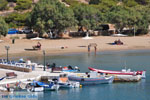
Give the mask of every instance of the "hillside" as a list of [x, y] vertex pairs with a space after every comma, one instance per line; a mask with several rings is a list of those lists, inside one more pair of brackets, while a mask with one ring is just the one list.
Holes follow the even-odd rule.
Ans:
[[[134, 30], [139, 31], [138, 33], [144, 34], [147, 33], [149, 24], [150, 26], [150, 18], [148, 14], [146, 14], [150, 12], [149, 7], [149, 2], [146, 0], [139, 1], [135, 0], [129, 1], [124, 1], [120, 2], [120, 0], [58, 0], [44, 0], [40, 2], [37, 2], [40, 0], [17, 0], [17, 2], [12, 4], [9, 1], [9, 5], [6, 1], [5, 6], [7, 4], [7, 7], [1, 5], [1, 1], [5, 1], [7, 0], [1, 0], [0, 3], [0, 9], [2, 9], [3, 8], [1, 6], [5, 7], [4, 8], [2, 12], [0, 12], [1, 16], [6, 16], [2, 18], [9, 26], [9, 28], [13, 28], [24, 27], [24, 26], [33, 27], [38, 33], [42, 34], [45, 32], [49, 32], [49, 28], [50, 29], [60, 32], [63, 31], [68, 28], [73, 27], [76, 25], [82, 28], [84, 27], [87, 29], [97, 30], [101, 30], [102, 29], [100, 25], [103, 24], [114, 24], [117, 30], [117, 32], [123, 31], [124, 28], [127, 27], [131, 28], [130, 36], [131, 35], [134, 27]], [[31, 12], [32, 10], [32, 13], [28, 13]], [[83, 4], [80, 3], [85, 3]]]
[[[13, 13], [14, 12], [18, 12], [20, 11], [16, 11], [14, 8], [16, 7], [16, 3], [12, 2], [9, 2], [7, 5], [9, 9], [7, 10], [0, 11], [0, 16], [8, 16], [6, 15]], [[88, 4], [88, 1], [90, 0], [75, 0], [80, 2], [83, 3]], [[63, 1], [65, 0], [59, 0], [59, 1], [69, 7], [70, 5], [65, 2]], [[39, 1], [40, 0], [32, 0], [32, 6], [35, 6], [33, 5]], [[21, 12], [26, 12], [31, 11], [31, 9], [29, 10], [21, 10]]]

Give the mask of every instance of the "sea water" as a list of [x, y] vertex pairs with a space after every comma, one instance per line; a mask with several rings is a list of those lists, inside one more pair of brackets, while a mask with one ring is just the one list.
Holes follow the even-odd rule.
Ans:
[[[134, 71], [142, 70], [146, 70], [146, 79], [144, 79], [139, 82], [131, 83], [133, 82], [127, 83], [118, 83], [106, 84], [94, 85], [84, 86], [81, 88], [59, 89], [61, 90], [55, 91], [51, 91], [32, 93], [24, 93], [23, 91], [22, 95], [26, 96], [30, 95], [28, 96], [32, 97], [27, 99], [36, 100], [150, 100], [150, 51], [148, 50], [132, 50], [128, 51], [115, 51], [109, 52], [111, 51], [103, 52], [98, 52], [96, 56], [95, 56], [94, 52], [89, 55], [86, 53], [67, 54], [61, 55], [50, 56], [46, 56], [46, 62], [49, 63], [56, 63], [57, 66], [69, 66], [67, 65], [77, 66], [80, 68], [81, 72], [89, 72], [88, 67], [92, 67], [100, 69], [113, 70], [120, 70], [124, 68], [129, 68]], [[29, 59], [36, 62], [43, 63], [43, 57], [25, 57], [23, 58]], [[21, 92], [17, 92], [20, 93], [21, 95]]]

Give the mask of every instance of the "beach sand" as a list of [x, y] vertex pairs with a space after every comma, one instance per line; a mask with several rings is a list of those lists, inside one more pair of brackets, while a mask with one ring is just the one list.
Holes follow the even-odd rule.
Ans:
[[[88, 50], [87, 46], [91, 43], [95, 43], [99, 46], [97, 46], [97, 51], [122, 50], [142, 49], [150, 49], [150, 36], [145, 36], [127, 37], [119, 37], [103, 36], [99, 36], [97, 37], [93, 37], [93, 39], [85, 40], [81, 38], [63, 39], [58, 39], [54, 40], [48, 39], [44, 39], [39, 41], [42, 45], [42, 46], [41, 50], [32, 50], [32, 46], [36, 45], [38, 41], [37, 40], [21, 39], [16, 39], [14, 44], [13, 45], [11, 39], [3, 39], [4, 41], [0, 43], [0, 57], [6, 57], [6, 53], [5, 46], [10, 46], [9, 55], [9, 56], [13, 57], [14, 56], [22, 57], [20, 56], [32, 56], [36, 55], [40, 56], [43, 55], [43, 52], [41, 51], [45, 50], [47, 55], [55, 54], [57, 55], [65, 53], [69, 53], [84, 52], [88, 52]], [[112, 45], [109, 43], [113, 43], [116, 39], [117, 40], [119, 39], [125, 44], [123, 45]], [[94, 48], [91, 48], [91, 51], [94, 51]], [[64, 49], [61, 49], [61, 47], [64, 47]]]

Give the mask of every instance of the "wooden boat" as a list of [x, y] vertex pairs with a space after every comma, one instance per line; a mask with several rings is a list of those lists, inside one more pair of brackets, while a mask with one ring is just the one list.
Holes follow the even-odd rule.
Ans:
[[97, 69], [89, 67], [88, 68], [89, 70], [99, 72], [97, 73], [102, 73], [116, 75], [133, 75], [133, 76], [137, 75], [141, 75], [141, 78], [146, 78], [146, 74], [145, 76], [146, 72], [147, 71], [131, 71], [129, 68], [128, 70], [124, 69], [121, 71], [117, 71], [105, 70]]
[[72, 81], [80, 82], [81, 85], [85, 85], [98, 84], [112, 83], [114, 79], [114, 76], [109, 76], [105, 77], [107, 76], [102, 76], [99, 74], [95, 72], [90, 72], [89, 74], [85, 73], [87, 74], [77, 75], [72, 75], [68, 76], [69, 80]]

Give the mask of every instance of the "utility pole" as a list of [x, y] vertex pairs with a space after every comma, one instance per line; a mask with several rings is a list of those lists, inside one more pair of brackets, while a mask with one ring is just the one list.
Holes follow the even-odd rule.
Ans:
[[46, 69], [45, 66], [46, 68], [45, 63], [45, 50], [43, 50], [44, 62], [44, 67], [43, 71], [46, 71]]
[[7, 63], [9, 59], [8, 58], [8, 52], [10, 48], [9, 46], [5, 46], [5, 48], [7, 51]]

